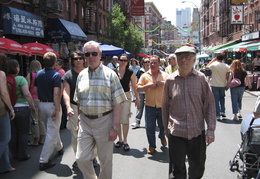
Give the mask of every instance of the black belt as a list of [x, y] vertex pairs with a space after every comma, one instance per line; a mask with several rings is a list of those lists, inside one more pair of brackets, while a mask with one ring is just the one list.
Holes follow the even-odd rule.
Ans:
[[98, 115], [88, 115], [84, 114], [87, 118], [92, 119], [96, 119], [104, 116], [107, 115], [113, 111], [114, 110], [109, 110], [111, 111], [108, 111]]
[[41, 102], [55, 102], [52, 100], [38, 100]]

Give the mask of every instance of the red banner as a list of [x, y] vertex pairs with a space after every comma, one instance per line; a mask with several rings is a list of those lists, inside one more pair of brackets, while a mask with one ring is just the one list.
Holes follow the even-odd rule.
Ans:
[[131, 8], [132, 10], [131, 15], [134, 16], [143, 16], [145, 15], [144, 10], [144, 0], [131, 0]]

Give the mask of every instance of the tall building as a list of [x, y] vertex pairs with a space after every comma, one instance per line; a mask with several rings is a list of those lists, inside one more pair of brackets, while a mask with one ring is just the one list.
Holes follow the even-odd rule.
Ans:
[[183, 9], [177, 9], [176, 12], [176, 24], [179, 29], [178, 30], [178, 35], [179, 39], [180, 39], [186, 42], [187, 44], [190, 41], [191, 37], [191, 31], [190, 33], [191, 25], [191, 10], [190, 8], [187, 8]]

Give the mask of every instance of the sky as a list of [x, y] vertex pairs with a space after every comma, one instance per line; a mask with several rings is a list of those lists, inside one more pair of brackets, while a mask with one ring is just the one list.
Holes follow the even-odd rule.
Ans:
[[[166, 20], [171, 21], [173, 25], [176, 25], [176, 11], [177, 7], [179, 9], [183, 8], [190, 7], [191, 9], [196, 8], [193, 4], [188, 2], [184, 3], [181, 2], [184, 0], [145, 0], [145, 2], [153, 2], [162, 15], [162, 17], [166, 17]], [[201, 0], [190, 0], [188, 1], [192, 2], [197, 5], [198, 9], [200, 6]]]

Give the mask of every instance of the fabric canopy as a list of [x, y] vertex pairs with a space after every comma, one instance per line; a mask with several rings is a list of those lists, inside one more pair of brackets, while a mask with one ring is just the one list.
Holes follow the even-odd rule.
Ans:
[[251, 45], [247, 47], [247, 51], [256, 51], [260, 50], [260, 42], [252, 44]]
[[125, 53], [124, 49], [122, 48], [117, 47], [112, 45], [104, 44], [100, 44], [100, 46], [102, 50], [102, 56], [110, 56], [117, 55], [117, 56], [122, 54]]
[[3, 34], [10, 34], [26, 36], [42, 38], [44, 38], [44, 24], [42, 19], [41, 16], [36, 15], [28, 12], [7, 6], [5, 6], [4, 4], [2, 13], [3, 21]]
[[78, 40], [87, 41], [87, 37], [78, 24], [65, 20], [58, 18], [48, 19], [48, 38], [55, 39], [70, 40], [74, 39]]

